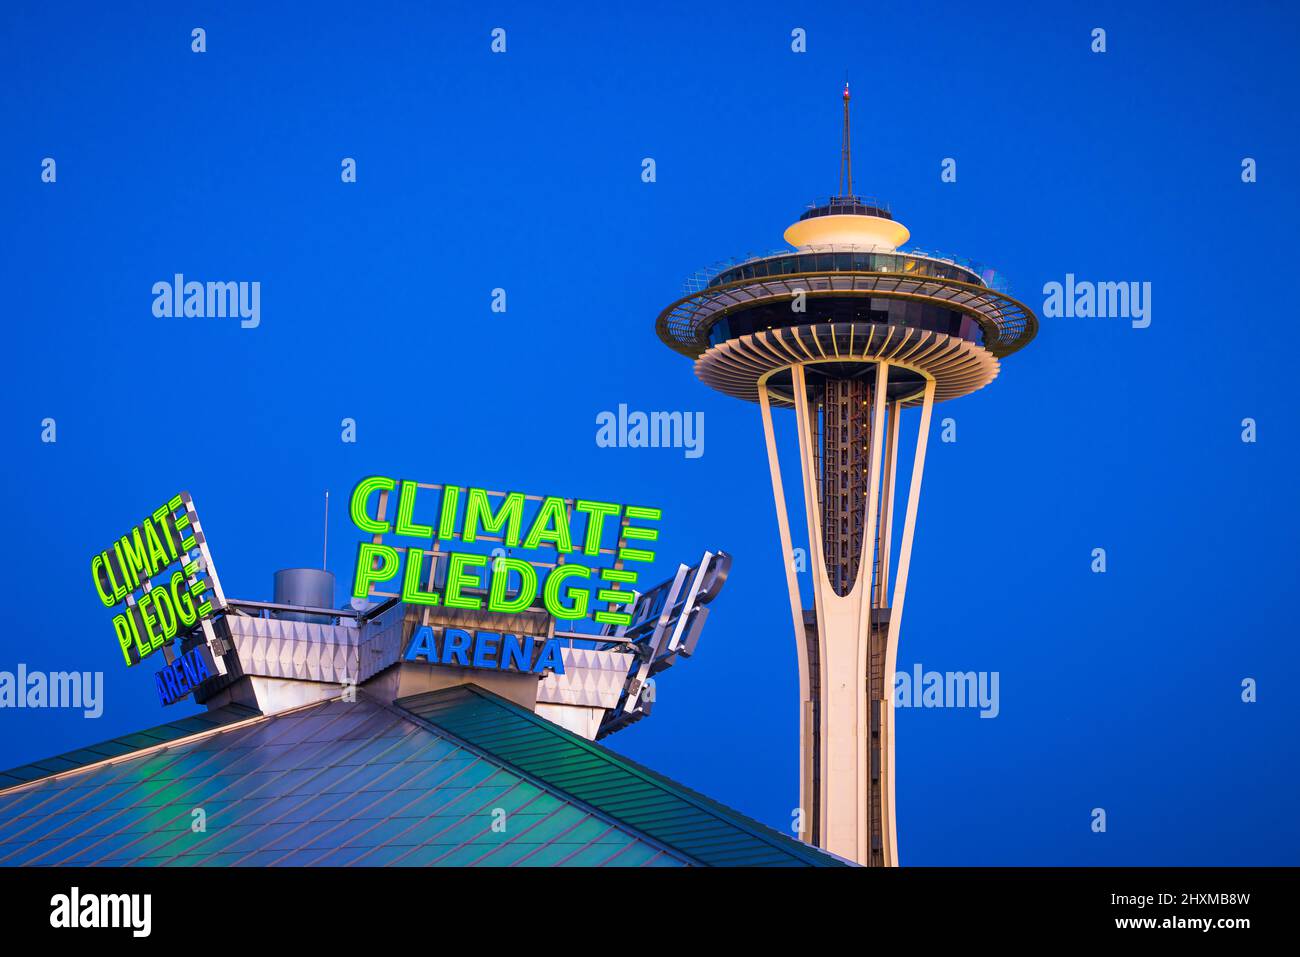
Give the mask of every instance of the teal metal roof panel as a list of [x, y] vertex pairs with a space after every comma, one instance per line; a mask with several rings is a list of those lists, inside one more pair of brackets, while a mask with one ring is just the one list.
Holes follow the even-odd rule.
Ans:
[[221, 708], [191, 716], [146, 730], [132, 733], [36, 762], [0, 772], [0, 790], [88, 765], [93, 763], [189, 736], [217, 727], [254, 717], [260, 713], [256, 710], [242, 705], [233, 704]]
[[395, 704], [465, 742], [490, 753], [537, 779], [705, 865], [786, 866], [844, 866], [847, 862], [784, 835], [504, 699], [471, 684], [401, 699]]
[[769, 866], [844, 864], [473, 685], [401, 700], [395, 708], [366, 699], [328, 701], [269, 717], [234, 705], [0, 773], [0, 865], [298, 865], [677, 866], [685, 864]]
[[[488, 752], [407, 713], [360, 697], [356, 702], [330, 701], [228, 727], [257, 713], [210, 713], [9, 772], [0, 791], [0, 865], [193, 865], [216, 866], [320, 865], [657, 866], [691, 863], [688, 858]], [[132, 757], [130, 751], [162, 744], [162, 748]]]

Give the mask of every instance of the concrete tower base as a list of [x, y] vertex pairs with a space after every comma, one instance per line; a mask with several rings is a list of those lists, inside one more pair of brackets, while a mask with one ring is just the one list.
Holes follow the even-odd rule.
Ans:
[[[828, 569], [825, 495], [836, 492], [832, 463], [819, 463], [816, 440], [819, 408], [809, 392], [806, 369], [813, 361], [790, 365], [795, 408], [815, 610], [807, 616], [799, 593], [788, 514], [772, 420], [767, 376], [757, 384], [799, 660], [800, 693], [800, 790], [805, 839], [833, 853], [868, 865], [893, 866], [899, 864], [894, 800], [894, 724], [892, 683], [936, 382], [927, 375], [920, 400], [920, 421], [892, 592], [889, 588], [899, 428], [903, 398], [888, 399], [890, 362], [875, 362], [865, 486], [865, 511], [854, 580], [835, 584]], [[824, 430], [847, 428], [837, 408], [827, 403], [821, 411]]]

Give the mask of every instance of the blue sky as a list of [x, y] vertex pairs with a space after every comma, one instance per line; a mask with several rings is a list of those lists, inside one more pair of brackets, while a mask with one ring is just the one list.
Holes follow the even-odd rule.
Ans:
[[[660, 578], [709, 547], [733, 552], [736, 564], [694, 661], [663, 676], [655, 715], [609, 741], [636, 759], [780, 828], [797, 802], [795, 661], [757, 408], [709, 391], [653, 334], [654, 319], [693, 271], [726, 257], [771, 250], [807, 203], [836, 190], [842, 80], [853, 81], [855, 186], [888, 201], [917, 244], [989, 262], [1036, 311], [1045, 283], [1065, 278], [1152, 283], [1151, 327], [1110, 319], [1051, 319], [987, 390], [937, 408], [898, 664], [1000, 673], [1001, 712], [995, 721], [950, 708], [899, 713], [899, 844], [904, 864], [1300, 864], [1296, 757], [1296, 421], [1285, 405], [1294, 369], [1285, 285], [1294, 270], [1295, 14], [1281, 5], [1086, 5], [844, 4], [806, 12], [786, 4], [534, 10], [530, 5], [326, 4], [304, 11], [253, 4], [9, 4], [0, 13], [6, 372], [0, 385], [4, 488], [0, 667], [105, 672], [105, 715], [0, 710], [0, 765], [9, 766], [181, 716], [193, 705], [160, 708], [149, 675], [125, 669], [86, 570], [90, 554], [179, 487], [193, 492], [229, 595], [269, 599], [273, 570], [319, 560], [322, 490], [338, 502], [367, 473], [663, 506]], [[151, 287], [175, 275], [262, 283], [261, 325], [153, 316]], [[618, 407], [705, 412], [705, 451], [597, 448], [595, 415]], [[346, 580], [356, 537], [341, 506], [331, 510], [331, 569]], [[489, 53], [492, 28], [507, 29], [507, 54]], [[357, 159], [358, 182], [340, 183], [341, 158]], [[956, 419], [957, 442], [937, 442], [942, 418]], [[1089, 52], [1092, 28], [1107, 30], [1107, 53]], [[1258, 183], [1241, 182], [1242, 158], [1257, 159]], [[56, 158], [57, 183], [40, 182], [42, 158]], [[342, 418], [357, 420], [358, 442], [340, 442]], [[207, 53], [190, 52], [192, 28], [207, 30]], [[1107, 833], [1090, 831], [1092, 808], [1107, 809]], [[489, 310], [493, 288], [507, 289], [507, 313]], [[945, 157], [957, 159], [957, 183], [939, 181]], [[1244, 417], [1258, 421], [1258, 442], [1240, 441]], [[1089, 571], [1095, 547], [1107, 549], [1106, 574]], [[57, 420], [57, 443], [41, 443], [43, 418]], [[793, 28], [807, 30], [807, 53], [790, 51]], [[642, 158], [656, 159], [657, 182], [641, 182]], [[1259, 682], [1256, 704], [1239, 698], [1246, 677]]]

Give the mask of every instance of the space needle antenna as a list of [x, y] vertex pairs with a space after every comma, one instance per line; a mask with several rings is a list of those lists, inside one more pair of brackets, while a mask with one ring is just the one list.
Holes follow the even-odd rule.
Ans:
[[840, 181], [839, 196], [851, 196], [853, 192], [851, 158], [850, 123], [850, 94], [849, 85], [846, 78], [843, 94], [843, 107], [844, 111], [843, 122]]

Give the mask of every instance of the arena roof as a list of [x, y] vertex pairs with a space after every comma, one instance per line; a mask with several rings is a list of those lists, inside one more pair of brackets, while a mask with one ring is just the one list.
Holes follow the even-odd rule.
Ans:
[[838, 865], [846, 863], [779, 833], [474, 685], [464, 685], [384, 704], [360, 693], [354, 702], [339, 698], [268, 716], [238, 706], [209, 712], [0, 774], [0, 865], [436, 865], [527, 866]]

